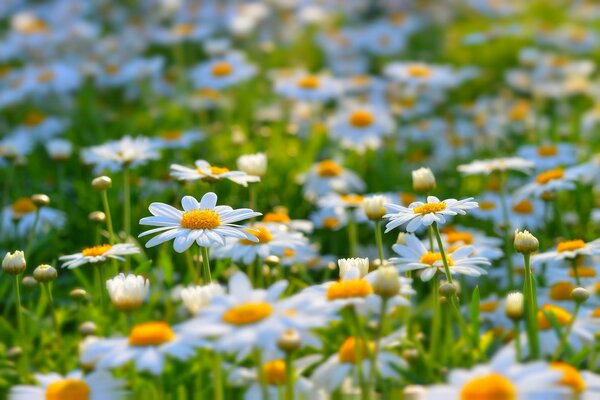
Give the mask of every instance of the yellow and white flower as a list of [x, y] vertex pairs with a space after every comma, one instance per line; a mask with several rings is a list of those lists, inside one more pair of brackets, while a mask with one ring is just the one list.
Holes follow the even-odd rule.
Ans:
[[171, 176], [179, 180], [187, 181], [188, 180], [201, 180], [212, 183], [224, 179], [232, 181], [243, 186], [247, 186], [248, 183], [260, 181], [260, 177], [248, 174], [242, 171], [231, 171], [225, 167], [212, 166], [206, 160], [197, 160], [195, 163], [195, 168], [191, 168], [176, 164], [171, 164]]
[[61, 268], [66, 268], [73, 269], [89, 263], [90, 264], [102, 263], [112, 259], [123, 261], [126, 259], [123, 256], [135, 254], [140, 254], [140, 249], [134, 244], [126, 243], [114, 244], [116, 245], [105, 244], [84, 248], [81, 252], [60, 257], [59, 260], [64, 262]]
[[327, 159], [319, 162], [313, 165], [309, 171], [300, 178], [300, 182], [304, 184], [303, 190], [305, 197], [312, 200], [317, 199], [331, 192], [345, 193], [356, 192], [360, 192], [364, 190], [365, 184], [357, 174], [343, 167], [335, 161]]

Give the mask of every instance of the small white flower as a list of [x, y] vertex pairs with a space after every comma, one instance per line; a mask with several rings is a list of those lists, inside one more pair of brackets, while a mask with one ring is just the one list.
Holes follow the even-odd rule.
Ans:
[[530, 173], [533, 168], [534, 168], [535, 164], [527, 159], [516, 157], [511, 157], [507, 158], [501, 158], [481, 160], [476, 160], [468, 164], [459, 165], [457, 169], [464, 175], [485, 174], [490, 174], [494, 172], [513, 171], [517, 171], [525, 173]]
[[267, 166], [267, 156], [263, 153], [258, 153], [254, 154], [249, 154], [240, 156], [237, 160], [237, 166], [239, 170], [244, 172], [249, 175], [255, 176], [262, 177], [266, 174]]
[[133, 167], [143, 165], [150, 160], [154, 160], [159, 158], [159, 154], [155, 151], [149, 138], [139, 136], [134, 138], [125, 135], [122, 139], [108, 142], [104, 144], [83, 149], [81, 154], [85, 164], [94, 165], [95, 172], [98, 173], [105, 169], [112, 171], [119, 171], [126, 166], [131, 166]]
[[369, 258], [349, 258], [347, 259], [339, 259], [338, 262], [340, 277], [343, 278], [346, 273], [351, 269], [355, 269], [359, 271], [360, 278], [364, 277], [368, 274], [369, 270]]
[[412, 172], [413, 189], [419, 193], [426, 193], [436, 188], [436, 180], [434, 175], [431, 169], [423, 167], [413, 171]]
[[122, 273], [106, 282], [106, 287], [113, 304], [119, 311], [128, 311], [136, 309], [140, 307], [148, 296], [149, 290], [149, 281], [142, 276], [130, 274], [126, 276]]
[[91, 263], [92, 264], [105, 262], [110, 259], [114, 259], [124, 261], [124, 255], [140, 254], [140, 250], [136, 245], [127, 243], [112, 245], [106, 244], [85, 248], [80, 252], [70, 255], [62, 256], [58, 259], [64, 262], [61, 268], [66, 268], [73, 269], [85, 264]]
[[192, 314], [196, 314], [203, 308], [209, 305], [215, 295], [220, 295], [224, 294], [224, 288], [218, 284], [211, 283], [203, 286], [191, 286], [181, 289], [180, 295], [183, 302], [188, 311]]
[[261, 181], [258, 176], [249, 175], [245, 172], [241, 171], [231, 171], [225, 167], [219, 167], [210, 165], [206, 160], [197, 160], [195, 163], [195, 168], [191, 168], [176, 164], [171, 165], [171, 176], [179, 180], [202, 180], [208, 182], [215, 182], [223, 179], [227, 179], [243, 186], [247, 186], [248, 183]]

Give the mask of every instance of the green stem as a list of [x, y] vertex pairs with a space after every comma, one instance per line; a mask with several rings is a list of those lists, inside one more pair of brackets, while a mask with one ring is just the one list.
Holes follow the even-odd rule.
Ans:
[[28, 242], [25, 253], [27, 255], [31, 254], [31, 250], [32, 250], [36, 232], [37, 226], [39, 222], [40, 211], [40, 207], [37, 207], [35, 214], [34, 221], [31, 230], [29, 234]]
[[[123, 186], [124, 202], [123, 211], [124, 209], [123, 218], [123, 224], [125, 235], [125, 241], [129, 241], [131, 232], [131, 205], [130, 182], [130, 172], [128, 166], [125, 166], [123, 170]], [[131, 258], [127, 257], [125, 263], [125, 270], [127, 273], [130, 269], [130, 259]]]
[[522, 358], [521, 344], [520, 337], [520, 323], [519, 321], [515, 321], [513, 322], [514, 326], [514, 336], [515, 344], [516, 356], [516, 360], [514, 360], [518, 363], [521, 362]]
[[52, 294], [52, 291], [50, 287], [50, 283], [46, 282], [47, 283], [42, 283], [42, 286], [47, 298], [49, 306], [51, 316], [54, 329], [57, 335], [60, 336], [60, 330], [58, 325], [58, 321], [56, 316], [55, 307]]
[[580, 276], [577, 263], [577, 258], [574, 258], [571, 260], [573, 272], [575, 276], [577, 286], [581, 286]]
[[381, 222], [380, 220], [379, 220], [375, 222], [375, 236], [379, 259], [380, 261], [380, 265], [383, 265], [384, 259], [384, 254], [382, 233]]
[[202, 279], [203, 277], [204, 284], [212, 283], [211, 272], [210, 267], [209, 252], [208, 247], [201, 246], [202, 258], [203, 270]]
[[286, 381], [285, 400], [294, 400], [294, 373], [293, 356], [293, 352], [286, 352], [285, 363]]
[[371, 359], [371, 368], [369, 376], [368, 385], [368, 389], [375, 391], [377, 382], [378, 375], [377, 364], [378, 355], [380, 350], [381, 345], [380, 341], [385, 327], [386, 317], [387, 311], [388, 299], [384, 297], [381, 299], [380, 318], [379, 323], [376, 330], [374, 338], [374, 350]]
[[261, 400], [268, 400], [269, 396], [266, 380], [264, 374], [264, 372], [261, 352], [259, 348], [255, 348], [254, 353], [256, 367], [258, 371], [258, 378], [260, 386], [261, 394]]
[[434, 357], [437, 353], [437, 349], [439, 340], [439, 332], [441, 313], [440, 303], [439, 288], [439, 281], [437, 278], [437, 272], [432, 279], [432, 291], [433, 311], [433, 315], [431, 325], [431, 331], [430, 352]]
[[223, 366], [221, 356], [218, 352], [214, 352], [214, 363], [215, 361], [214, 370], [214, 400], [224, 400], [223, 382], [222, 371]]
[[530, 264], [530, 254], [528, 253], [523, 254], [524, 260], [524, 267], [525, 271], [524, 286], [523, 290], [526, 301], [526, 321], [527, 333], [530, 349], [530, 356], [534, 359], [539, 358], [539, 339], [537, 329], [537, 306], [535, 298], [535, 294], [533, 288], [533, 276]]
[[564, 330], [561, 335], [560, 340], [552, 359], [554, 361], [558, 360], [563, 351], [564, 346], [565, 346], [569, 336], [572, 330], [574, 323], [577, 318], [580, 309], [581, 303], [577, 302], [574, 310], [573, 315], [568, 324]]
[[115, 238], [112, 220], [110, 209], [107, 192], [108, 191], [105, 190], [101, 191], [101, 195], [104, 211], [106, 217], [106, 221], [109, 234], [109, 241], [110, 245], [115, 244]]
[[96, 280], [97, 282], [98, 298], [99, 296], [101, 310], [105, 310], [105, 299], [104, 286], [106, 283], [104, 280], [104, 274], [102, 269], [102, 265], [103, 264], [99, 263], [94, 266]]
[[362, 332], [359, 319], [358, 314], [353, 306], [350, 310], [350, 317], [353, 323], [355, 334], [354, 332], [355, 367], [356, 365], [359, 384], [361, 391], [361, 400], [370, 400], [370, 392], [369, 387], [364, 375], [362, 362], [365, 354], [368, 350], [368, 343]]
[[512, 259], [513, 246], [511, 242], [509, 228], [510, 224], [508, 206], [506, 197], [506, 175], [504, 172], [500, 178], [500, 196], [503, 220], [502, 226], [504, 242], [507, 273], [509, 288], [511, 290], [514, 286], [514, 269]]
[[350, 210], [350, 214], [348, 218], [348, 222], [347, 229], [348, 233], [349, 249], [349, 257], [356, 257], [357, 251], [358, 234], [357, 229], [357, 225], [354, 216]]

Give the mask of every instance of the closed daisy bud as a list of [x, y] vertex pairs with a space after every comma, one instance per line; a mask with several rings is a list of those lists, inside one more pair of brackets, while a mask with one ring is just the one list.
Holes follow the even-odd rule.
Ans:
[[448, 282], [443, 282], [440, 286], [439, 288], [440, 294], [446, 297], [450, 297], [453, 295], [457, 293], [458, 289], [456, 285], [452, 283]]
[[377, 270], [375, 278], [372, 285], [374, 293], [375, 293], [383, 298], [389, 298], [398, 295], [400, 290], [399, 272], [395, 267], [391, 266], [382, 266]]
[[22, 348], [18, 346], [14, 346], [9, 349], [6, 354], [7, 358], [11, 360], [15, 360], [21, 357], [22, 353], [23, 353]]
[[76, 288], [70, 291], [70, 297], [76, 300], [85, 300], [88, 298], [88, 294], [86, 290], [82, 288]]
[[427, 391], [424, 387], [417, 385], [408, 385], [403, 391], [403, 398], [406, 400], [421, 400], [425, 399], [427, 395]]
[[26, 276], [22, 279], [21, 283], [25, 289], [36, 287], [35, 286], [37, 285], [37, 282], [34, 277], [30, 276]]
[[47, 264], [40, 265], [34, 270], [33, 275], [36, 281], [44, 283], [52, 281], [57, 278], [57, 270], [51, 266]]
[[522, 319], [524, 314], [524, 297], [522, 293], [518, 292], [512, 292], [507, 295], [505, 306], [505, 313], [507, 317], [515, 321]]
[[436, 186], [436, 182], [435, 177], [432, 171], [428, 168], [422, 168], [412, 171], [413, 188], [415, 192], [420, 193], [424, 193], [431, 192]]
[[269, 255], [264, 260], [266, 265], [273, 267], [273, 266], [277, 266], [280, 262], [280, 258], [277, 256], [273, 255]]
[[266, 174], [267, 166], [267, 159], [265, 153], [258, 153], [245, 155], [240, 156], [237, 160], [237, 165], [238, 169], [250, 175], [262, 177]]
[[2, 269], [5, 273], [13, 275], [17, 275], [25, 271], [26, 267], [26, 262], [24, 252], [18, 250], [13, 253], [7, 253], [4, 258], [2, 262]]
[[343, 277], [349, 270], [354, 269], [358, 269], [360, 277], [364, 277], [369, 271], [369, 258], [349, 258], [347, 259], [339, 259], [338, 262], [340, 277]]
[[525, 230], [521, 232], [517, 230], [515, 232], [514, 246], [516, 251], [520, 253], [527, 254], [533, 253], [533, 252], [537, 251], [539, 247], [539, 243], [538, 239], [529, 232]]
[[590, 295], [590, 294], [588, 290], [582, 287], [578, 287], [574, 289], [573, 289], [571, 293], [571, 298], [577, 303], [583, 303], [589, 299]]
[[362, 204], [363, 209], [368, 218], [372, 220], [380, 220], [387, 212], [384, 205], [389, 202], [385, 196], [377, 195], [365, 198]]
[[113, 305], [120, 311], [130, 311], [140, 308], [149, 292], [149, 283], [147, 279], [142, 276], [130, 274], [126, 276], [122, 273], [106, 282], [106, 286]]
[[287, 353], [290, 353], [297, 350], [301, 347], [301, 338], [299, 332], [293, 329], [287, 329], [281, 335], [277, 342], [277, 346], [283, 351]]
[[223, 288], [217, 284], [210, 284], [202, 286], [192, 286], [182, 289], [180, 296], [185, 306], [191, 314], [196, 314], [203, 308], [209, 305], [215, 295], [219, 295], [224, 293]]
[[92, 181], [92, 187], [97, 190], [102, 191], [109, 189], [112, 187], [112, 180], [110, 177], [106, 176], [101, 176], [94, 178]]
[[33, 195], [32, 195], [31, 199], [34, 204], [39, 207], [46, 206], [50, 204], [50, 197], [45, 194], [35, 194]]
[[97, 328], [96, 324], [92, 321], [84, 321], [79, 327], [79, 333], [83, 335], [84, 336], [95, 335], [97, 332]]
[[90, 221], [98, 223], [102, 223], [105, 222], [106, 218], [106, 216], [104, 212], [100, 211], [93, 211], [95, 212], [91, 212], [88, 217]]

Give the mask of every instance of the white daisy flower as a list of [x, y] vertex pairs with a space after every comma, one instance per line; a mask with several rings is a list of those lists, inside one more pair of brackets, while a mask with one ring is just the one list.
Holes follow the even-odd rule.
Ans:
[[233, 210], [230, 206], [217, 206], [217, 194], [210, 192], [205, 194], [199, 202], [191, 196], [185, 196], [182, 200], [183, 212], [167, 204], [155, 202], [150, 205], [149, 209], [153, 216], [142, 218], [139, 224], [159, 227], [142, 233], [139, 237], [160, 232], [160, 234], [154, 237], [146, 243], [147, 249], [175, 238], [173, 246], [176, 252], [184, 252], [195, 242], [200, 246], [209, 247], [226, 245], [225, 237], [230, 237], [257, 242], [257, 238], [235, 222], [263, 215], [246, 208]]
[[206, 88], [216, 90], [222, 90], [238, 84], [253, 77], [257, 72], [256, 67], [249, 63], [245, 58], [243, 54], [236, 52], [231, 53], [213, 59], [195, 66], [190, 72], [190, 78], [196, 88]]
[[194, 315], [198, 313], [202, 309], [209, 305], [215, 295], [224, 295], [224, 290], [222, 286], [214, 283], [211, 283], [203, 286], [192, 285], [181, 289], [179, 295], [183, 303], [189, 312]]
[[0, 238], [22, 238], [27, 237], [34, 228], [36, 221], [36, 213], [38, 213], [38, 219], [36, 228], [36, 234], [46, 233], [54, 229], [60, 229], [66, 224], [66, 214], [62, 211], [46, 206], [38, 208], [29, 197], [22, 197], [13, 202], [13, 204], [6, 207], [1, 212], [2, 218], [1, 222], [2, 226]]
[[519, 156], [534, 163], [537, 170], [548, 170], [559, 167], [573, 164], [577, 158], [577, 149], [575, 145], [568, 143], [557, 143], [559, 144], [531, 145], [522, 146], [517, 152]]
[[436, 196], [427, 196], [427, 203], [419, 202], [413, 202], [408, 207], [392, 204], [386, 204], [386, 208], [388, 212], [384, 217], [391, 220], [386, 225], [386, 232], [407, 223], [406, 232], [413, 232], [422, 226], [428, 226], [435, 222], [439, 224], [444, 224], [448, 216], [454, 216], [458, 214], [465, 215], [467, 210], [479, 207], [478, 203], [471, 201], [474, 198], [469, 198], [461, 200], [449, 199], [441, 201]]
[[112, 303], [119, 311], [129, 311], [137, 309], [140, 307], [148, 296], [149, 292], [149, 280], [142, 276], [130, 274], [126, 275], [122, 273], [113, 278], [106, 281], [106, 287]]
[[519, 201], [528, 198], [540, 198], [545, 192], [554, 193], [565, 190], [573, 190], [577, 187], [574, 181], [576, 178], [576, 174], [571, 170], [565, 170], [561, 168], [557, 168], [540, 173], [536, 176], [534, 181], [525, 185], [516, 191], [513, 195], [513, 201]]
[[260, 181], [260, 177], [248, 174], [241, 171], [231, 171], [225, 167], [219, 167], [210, 165], [206, 160], [197, 160], [195, 163], [195, 168], [191, 168], [176, 164], [171, 164], [171, 176], [179, 180], [202, 180], [208, 182], [215, 182], [223, 179], [227, 179], [245, 187], [249, 184], [248, 183]]
[[[397, 258], [395, 257], [389, 260], [390, 264], [397, 265], [401, 272], [406, 271], [421, 270], [420, 278], [424, 281], [430, 280], [439, 272], [445, 273], [441, 252], [434, 253], [428, 250], [422, 242], [415, 235], [406, 235], [405, 240], [405, 244], [396, 244], [391, 248], [402, 257]], [[446, 256], [451, 274], [458, 273], [470, 276], [475, 276], [486, 275], [488, 272], [480, 267], [490, 265], [489, 259], [482, 257], [472, 257], [474, 249], [472, 246], [461, 246], [453, 252], [447, 252]]]
[[361, 105], [355, 105], [341, 111], [330, 119], [329, 124], [329, 135], [333, 138], [340, 141], [342, 147], [353, 149], [361, 153], [365, 152], [368, 149], [375, 149], [380, 148], [384, 137], [389, 136], [394, 128], [394, 121], [388, 112], [380, 107], [367, 106]]
[[112, 245], [106, 244], [85, 248], [81, 252], [60, 257], [59, 260], [64, 262], [61, 268], [66, 268], [73, 269], [85, 264], [92, 263], [90, 264], [101, 263], [113, 259], [124, 261], [125, 259], [123, 256], [135, 254], [140, 254], [140, 249], [135, 244], [125, 243]]
[[348, 214], [344, 208], [340, 207], [328, 207], [326, 208], [321, 208], [314, 212], [310, 216], [311, 220], [314, 224], [315, 228], [320, 229], [325, 229], [331, 231], [336, 231], [341, 229], [347, 225], [348, 219]]
[[154, 375], [160, 375], [163, 371], [166, 358], [171, 356], [184, 361], [196, 355], [196, 348], [207, 345], [203, 341], [187, 337], [180, 332], [174, 330], [167, 323], [160, 321], [154, 321], [137, 324], [133, 326], [128, 337], [121, 337], [100, 339], [87, 345], [81, 357], [81, 362], [85, 364], [96, 361], [96, 367], [100, 369], [111, 369], [123, 366], [132, 360], [138, 371], [146, 371]]
[[[501, 238], [487, 236], [483, 233], [474, 229], [455, 226], [441, 234], [444, 247], [450, 253], [463, 246], [469, 246], [473, 247], [473, 256], [478, 256], [493, 260], [497, 260], [503, 256], [503, 249], [502, 251], [503, 242]], [[435, 248], [438, 248], [437, 243], [434, 243]]]
[[587, 243], [580, 239], [569, 240], [558, 243], [555, 249], [543, 253], [532, 255], [532, 263], [536, 264], [551, 261], [571, 261], [579, 256], [595, 256], [600, 255], [600, 238]]
[[89, 165], [93, 165], [95, 173], [99, 173], [105, 169], [115, 172], [121, 170], [126, 166], [134, 167], [146, 164], [150, 160], [154, 160], [159, 158], [159, 154], [155, 151], [149, 138], [139, 136], [134, 138], [130, 136], [125, 136], [119, 140], [110, 141], [104, 144], [83, 149], [81, 153], [84, 163]]
[[127, 398], [128, 394], [125, 390], [126, 382], [123, 380], [115, 379], [108, 371], [98, 371], [85, 375], [81, 371], [75, 370], [64, 377], [57, 373], [41, 374], [35, 374], [35, 378], [39, 385], [17, 385], [12, 387], [8, 396], [9, 400], [123, 400]]
[[464, 175], [485, 174], [490, 174], [494, 172], [512, 171], [516, 171], [529, 174], [535, 165], [529, 158], [510, 157], [508, 158], [501, 158], [481, 160], [475, 160], [468, 164], [459, 165], [456, 169]]
[[337, 97], [342, 93], [342, 86], [333, 78], [323, 75], [314, 75], [303, 72], [297, 72], [291, 76], [285, 76], [278, 78], [275, 84], [275, 91], [279, 94], [289, 99], [311, 103], [328, 101]]
[[194, 144], [203, 140], [205, 137], [204, 133], [199, 130], [170, 130], [150, 139], [153, 147], [160, 150], [165, 149], [181, 149], [188, 148]]
[[354, 192], [362, 192], [365, 188], [365, 184], [358, 175], [351, 171], [344, 168], [336, 162], [332, 160], [324, 160], [315, 164], [311, 168], [300, 180], [304, 185], [303, 190], [305, 197], [309, 199], [316, 199], [331, 192], [345, 193]]

